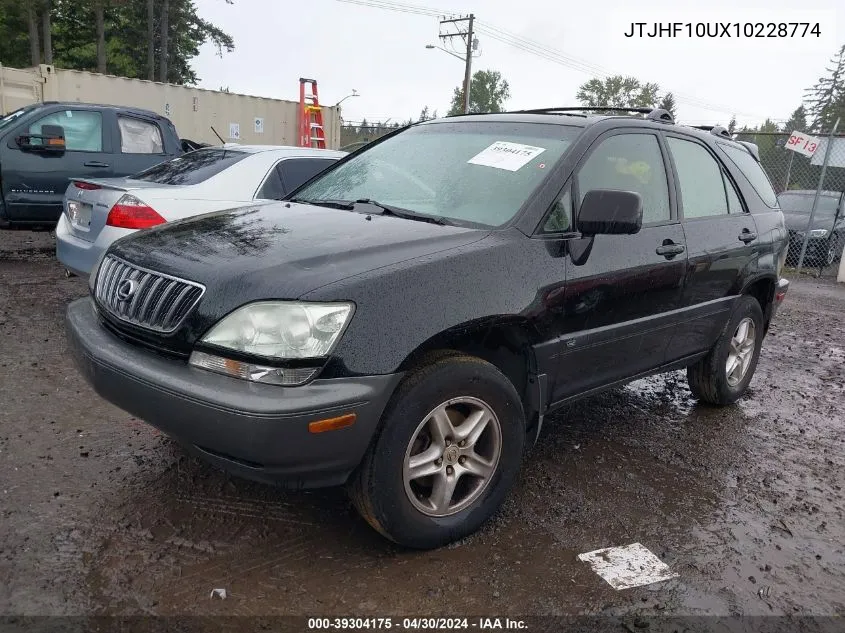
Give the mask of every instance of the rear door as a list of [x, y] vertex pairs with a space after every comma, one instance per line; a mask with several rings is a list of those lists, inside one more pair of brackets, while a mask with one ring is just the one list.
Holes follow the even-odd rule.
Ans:
[[760, 243], [754, 218], [747, 210], [733, 180], [727, 170], [708, 147], [696, 138], [666, 132], [666, 140], [677, 182], [679, 204], [689, 253], [689, 262], [683, 295], [684, 321], [669, 349], [670, 356], [674, 359], [710, 349], [728, 317], [733, 301], [756, 262]]
[[657, 134], [651, 130], [622, 130], [611, 132], [599, 138], [575, 172], [572, 197], [576, 209], [588, 190], [597, 189], [634, 191], [643, 197], [643, 227], [636, 235], [601, 235], [573, 240], [569, 243], [564, 310], [560, 317], [565, 332], [559, 352], [559, 368], [553, 389], [553, 400], [558, 401], [654, 369], [664, 363], [666, 347], [674, 329], [681, 301], [686, 261], [684, 233], [676, 214], [673, 191], [669, 186], [665, 155]]
[[[71, 178], [80, 177], [102, 178], [112, 176], [111, 138], [104, 121], [104, 113], [98, 109], [86, 108], [60, 108], [56, 107], [30, 122], [23, 124], [11, 134], [2, 150], [2, 187], [9, 219], [16, 222], [56, 222], [62, 211], [62, 202]], [[40, 134], [43, 125], [60, 125], [64, 131], [66, 147], [62, 152], [43, 152], [36, 150], [21, 150], [15, 141], [18, 136], [28, 134]]]
[[114, 173], [117, 176], [127, 176], [136, 174], [154, 165], [170, 159], [173, 155], [168, 153], [165, 144], [166, 132], [163, 128], [160, 120], [147, 118], [132, 114], [117, 112], [116, 117], [116, 149]]

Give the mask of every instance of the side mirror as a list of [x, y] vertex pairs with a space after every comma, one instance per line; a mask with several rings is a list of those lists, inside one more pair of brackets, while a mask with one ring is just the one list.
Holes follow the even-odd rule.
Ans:
[[59, 125], [44, 124], [41, 129], [41, 134], [33, 134], [21, 135], [16, 139], [18, 146], [25, 150], [33, 150], [51, 152], [62, 152], [66, 149], [64, 128]]
[[577, 222], [577, 229], [582, 235], [589, 236], [601, 234], [637, 234], [642, 227], [642, 199], [640, 194], [628, 191], [610, 190], [591, 190], [586, 193], [580, 207]]

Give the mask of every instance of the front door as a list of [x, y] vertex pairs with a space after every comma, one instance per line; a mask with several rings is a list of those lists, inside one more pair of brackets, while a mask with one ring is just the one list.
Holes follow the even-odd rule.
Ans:
[[643, 228], [635, 235], [601, 235], [571, 240], [568, 245], [565, 305], [562, 323], [565, 334], [559, 347], [558, 374], [554, 383], [552, 400], [557, 401], [646, 372], [664, 364], [667, 345], [672, 335], [681, 301], [687, 257], [684, 233], [675, 212], [674, 193], [670, 188], [664, 152], [657, 134], [650, 131], [623, 130], [612, 132], [598, 139], [574, 175], [572, 198], [577, 209], [587, 191], [598, 189], [634, 191], [641, 195], [643, 202]]
[[[9, 219], [16, 222], [56, 222], [61, 214], [63, 199], [71, 178], [101, 178], [111, 176], [111, 155], [105, 146], [103, 115], [98, 111], [83, 109], [60, 109], [23, 126], [12, 135], [9, 141], [2, 149], [2, 186]], [[66, 147], [64, 152], [47, 152], [20, 149], [14, 140], [18, 135], [40, 134], [43, 125], [60, 125], [64, 130]]]
[[679, 328], [670, 349], [673, 356], [679, 358], [709, 349], [717, 338], [729, 315], [732, 305], [757, 258], [760, 240], [754, 218], [745, 208], [737, 189], [727, 171], [706, 146], [693, 138], [672, 134], [666, 138], [678, 185], [679, 206], [689, 250], [688, 268], [683, 297], [683, 327]]

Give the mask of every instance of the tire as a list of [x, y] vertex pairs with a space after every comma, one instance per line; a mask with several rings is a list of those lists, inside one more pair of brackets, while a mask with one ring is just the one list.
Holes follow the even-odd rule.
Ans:
[[[714, 346], [705, 357], [687, 369], [688, 382], [693, 395], [698, 399], [707, 403], [720, 406], [731, 405], [743, 395], [751, 381], [758, 361], [764, 333], [764, 324], [761, 306], [755, 298], [743, 294], [738, 299], [728, 322]], [[728, 360], [732, 355], [732, 341], [739, 333], [739, 328], [742, 323], [754, 325], [753, 337], [746, 334], [747, 362], [742, 372], [729, 374]]]
[[[419, 549], [431, 549], [461, 538], [475, 531], [498, 510], [515, 481], [522, 462], [525, 442], [525, 417], [521, 401], [512, 383], [494, 365], [475, 357], [453, 354], [440, 357], [413, 372], [400, 384], [384, 412], [379, 431], [361, 464], [349, 481], [350, 498], [364, 519], [382, 535], [403, 546]], [[474, 428], [483, 428], [474, 441], [472, 434], [464, 440], [472, 420], [488, 420]], [[453, 496], [438, 504], [449, 493], [435, 494], [436, 489], [448, 490], [447, 481], [457, 481]], [[490, 472], [486, 477], [467, 472], [474, 468]], [[446, 412], [447, 425], [441, 412]], [[419, 475], [430, 470], [433, 474]]]

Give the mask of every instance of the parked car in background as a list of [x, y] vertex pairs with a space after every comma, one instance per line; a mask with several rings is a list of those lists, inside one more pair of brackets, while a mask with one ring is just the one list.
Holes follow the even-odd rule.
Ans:
[[103, 251], [115, 240], [138, 230], [152, 227], [170, 221], [214, 211], [247, 205], [257, 200], [278, 200], [346, 154], [338, 151], [290, 147], [225, 145], [197, 150], [160, 164], [127, 178], [113, 179], [74, 179], [67, 188], [64, 211], [56, 229], [57, 257], [70, 273], [87, 275]]
[[153, 112], [136, 108], [78, 103], [44, 102], [21, 108], [0, 119], [0, 227], [17, 227], [54, 226], [62, 213], [62, 202], [70, 178], [107, 178], [132, 174], [182, 153], [182, 144], [171, 121]]
[[797, 265], [805, 236], [809, 233], [807, 248], [803, 264], [812, 267], [817, 266], [822, 267], [829, 266], [840, 259], [845, 245], [845, 192], [821, 191], [812, 226], [808, 225], [816, 193], [816, 190], [791, 190], [778, 194], [778, 203], [784, 215], [790, 239], [787, 260], [788, 265]]
[[548, 415], [576, 399], [655, 373], [685, 368], [692, 393], [703, 402], [727, 406], [742, 397], [751, 382], [766, 332], [789, 287], [780, 275], [787, 245], [785, 226], [770, 182], [751, 149], [731, 140], [726, 130], [707, 133], [679, 125], [662, 109], [645, 118], [596, 116], [544, 110], [459, 117], [423, 122], [381, 138], [334, 165], [278, 203], [219, 212], [145, 231], [111, 245], [89, 283], [92, 294], [69, 305], [66, 326], [77, 365], [101, 396], [173, 436], [195, 454], [240, 476], [298, 487], [347, 483], [358, 511], [378, 532], [406, 546], [430, 549], [474, 531], [499, 508]]

